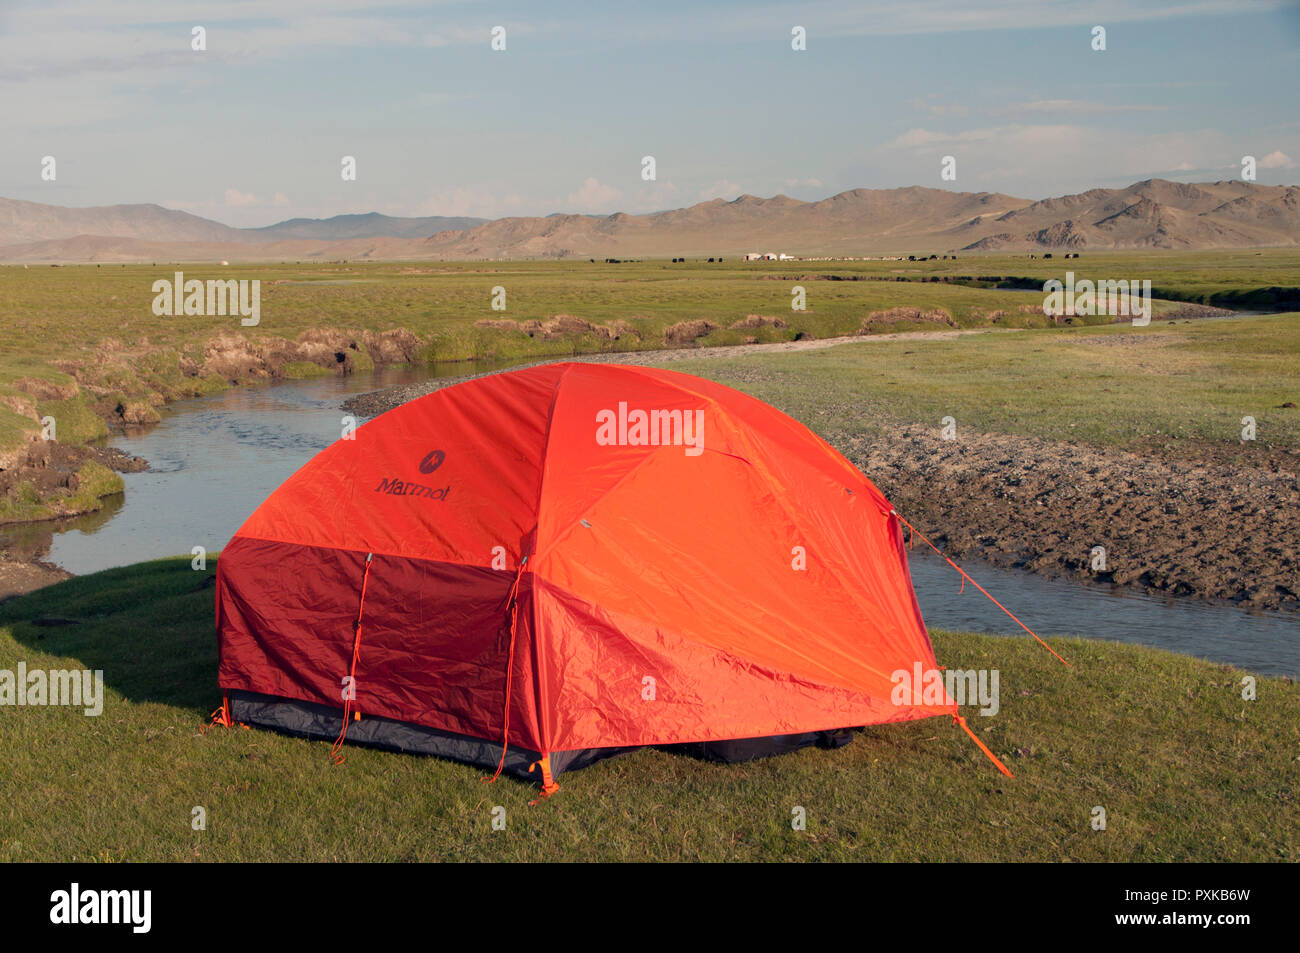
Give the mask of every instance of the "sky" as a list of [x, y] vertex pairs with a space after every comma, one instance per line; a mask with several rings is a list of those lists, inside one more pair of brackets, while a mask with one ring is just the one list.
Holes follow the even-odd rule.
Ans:
[[[1300, 0], [1190, 0], [1102, 2], [952, 0], [768, 2], [453, 2], [449, 0], [0, 0], [0, 196], [74, 207], [150, 201], [241, 227], [372, 210], [394, 215], [500, 216], [654, 211], [747, 194], [816, 200], [853, 188], [931, 187], [1042, 198], [1160, 177], [1187, 182], [1240, 178], [1243, 156], [1254, 156], [1261, 185], [1300, 182]], [[356, 180], [341, 176], [343, 156], [356, 158]], [[505, 50], [492, 49], [494, 27], [504, 27]], [[53, 182], [41, 177], [47, 155], [55, 158]], [[793, 50], [795, 27], [804, 28], [806, 49]], [[194, 28], [203, 27], [206, 49], [194, 50]], [[642, 177], [646, 156], [655, 159], [653, 182]], [[1096, 27], [1104, 28], [1105, 50], [1096, 50]], [[941, 178], [945, 155], [956, 178]]]

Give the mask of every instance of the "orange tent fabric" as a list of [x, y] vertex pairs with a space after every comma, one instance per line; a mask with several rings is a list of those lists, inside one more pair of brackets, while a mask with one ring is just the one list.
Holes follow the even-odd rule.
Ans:
[[[955, 704], [895, 704], [893, 672], [938, 667], [909, 578], [900, 524], [884, 496], [851, 463], [802, 425], [756, 399], [716, 383], [664, 369], [562, 362], [487, 376], [431, 393], [378, 417], [312, 459], [259, 506], [220, 556], [217, 601], [221, 685], [263, 705], [297, 701], [337, 716], [349, 689], [364, 720], [422, 728], [449, 740], [501, 745], [509, 706], [509, 746], [529, 757], [623, 747], [763, 737], [955, 714]], [[450, 755], [483, 762], [483, 747], [471, 745]], [[372, 553], [358, 645], [359, 596]]]

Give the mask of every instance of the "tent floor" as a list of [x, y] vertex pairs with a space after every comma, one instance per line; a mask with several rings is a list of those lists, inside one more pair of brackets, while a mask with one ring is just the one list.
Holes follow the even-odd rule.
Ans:
[[[487, 740], [371, 715], [348, 725], [347, 742], [405, 753], [434, 755], [494, 770], [501, 759], [501, 741]], [[332, 740], [338, 736], [341, 725], [342, 710], [325, 705], [232, 689], [229, 696], [233, 720], [302, 737]], [[735, 763], [791, 752], [805, 747], [840, 748], [852, 740], [851, 729], [843, 729], [730, 740], [654, 745], [660, 750], [716, 762]], [[551, 769], [555, 775], [585, 767], [600, 760], [640, 749], [641, 745], [550, 752]], [[511, 745], [506, 752], [504, 771], [519, 778], [537, 780], [539, 775], [529, 773], [529, 767], [540, 758], [540, 753]]]

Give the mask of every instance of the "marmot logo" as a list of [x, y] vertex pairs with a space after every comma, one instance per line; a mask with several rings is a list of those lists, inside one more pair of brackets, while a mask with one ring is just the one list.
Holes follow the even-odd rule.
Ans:
[[405, 482], [395, 477], [390, 478], [383, 478], [373, 492], [394, 495], [410, 496], [436, 500], [445, 500], [449, 492], [449, 485], [441, 489], [437, 489], [424, 485], [411, 482]]
[[439, 468], [445, 459], [445, 453], [441, 450], [434, 450], [422, 459], [419, 465], [420, 472], [426, 474], [430, 474]]

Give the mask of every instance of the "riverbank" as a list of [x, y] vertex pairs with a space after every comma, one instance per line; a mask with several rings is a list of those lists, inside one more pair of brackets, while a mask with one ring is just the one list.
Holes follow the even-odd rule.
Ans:
[[[1054, 264], [1013, 255], [989, 255], [962, 261], [826, 263], [817, 273], [788, 273], [788, 263], [625, 262], [617, 266], [579, 262], [456, 263], [428, 269], [393, 263], [268, 264], [221, 269], [222, 278], [263, 281], [262, 322], [246, 329], [230, 318], [195, 315], [158, 319], [147, 310], [152, 280], [173, 277], [174, 266], [142, 266], [6, 269], [0, 300], [13, 348], [0, 359], [0, 523], [49, 519], [96, 511], [122, 489], [111, 470], [50, 467], [50, 447], [91, 449], [111, 434], [152, 427], [164, 405], [246, 383], [367, 374], [377, 368], [460, 361], [468, 368], [572, 357], [646, 362], [823, 349], [830, 340], [908, 340], [917, 335], [940, 341], [974, 332], [1107, 325], [1106, 314], [1047, 318], [1031, 294], [1016, 290], [1053, 273]], [[1244, 255], [1164, 254], [1099, 255], [1073, 268], [1094, 275], [1150, 271], [1162, 291], [1181, 300], [1154, 300], [1155, 317], [1221, 314], [1207, 303], [1276, 283], [1300, 252], [1274, 250]], [[807, 309], [792, 311], [789, 281], [806, 281]], [[509, 310], [495, 311], [496, 287], [508, 289]], [[56, 441], [45, 440], [46, 425], [54, 425]]]
[[[310, 742], [260, 730], [198, 731], [220, 701], [211, 618], [214, 559], [199, 573], [182, 557], [82, 576], [0, 605], [0, 669], [100, 669], [106, 676], [102, 715], [54, 707], [12, 708], [0, 720], [7, 783], [31, 796], [11, 802], [0, 830], [0, 861], [342, 861], [523, 860], [561, 856], [570, 860], [807, 860], [1171, 862], [1285, 862], [1300, 859], [1300, 836], [1291, 809], [1295, 750], [1300, 738], [1300, 688], [1291, 679], [1258, 677], [1254, 701], [1242, 700], [1244, 671], [1151, 649], [1090, 640], [1054, 639], [1052, 644], [1072, 662], [1068, 669], [1030, 639], [932, 632], [938, 662], [950, 668], [999, 670], [1000, 711], [992, 718], [964, 711], [973, 730], [1016, 775], [1005, 779], [949, 718], [870, 727], [840, 750], [811, 749], [740, 765], [711, 764], [652, 749], [640, 750], [562, 777], [559, 794], [531, 808], [537, 785], [506, 778], [485, 787], [480, 769], [431, 757], [408, 756], [348, 745], [346, 766], [331, 767], [328, 741]], [[193, 831], [189, 819], [196, 803], [207, 809], [207, 830]], [[807, 831], [791, 831], [791, 806], [806, 808]], [[139, 794], [131, 812], [114, 809], [125, 786]], [[508, 812], [507, 833], [489, 830], [496, 805]], [[1097, 807], [1105, 808], [1106, 830], [1094, 829]]]
[[0, 603], [10, 598], [26, 594], [73, 577], [72, 574], [39, 558], [14, 558], [8, 553], [0, 555]]
[[1053, 576], [1139, 588], [1153, 594], [1192, 597], [1262, 609], [1300, 609], [1300, 486], [1294, 466], [1190, 464], [1124, 452], [966, 429], [959, 442], [942, 440], [937, 428], [879, 418], [878, 425], [892, 435], [888, 441], [840, 435], [832, 443], [876, 483], [901, 513], [945, 553], [955, 558], [971, 555], [998, 565]]
[[[699, 353], [663, 352], [581, 358], [676, 367], [747, 391], [805, 422], [855, 463], [917, 528], [953, 557], [972, 555], [1008, 568], [1265, 609], [1300, 609], [1300, 355], [1295, 343], [1298, 314], [1183, 324], [1157, 322], [1145, 329], [1104, 328], [1035, 332], [879, 336], [850, 343], [802, 342]], [[444, 379], [360, 396], [345, 404], [351, 412], [373, 415], [453, 382]], [[1255, 418], [1255, 440], [1242, 439], [1242, 415]], [[953, 417], [953, 439], [945, 439], [942, 419]]]
[[[56, 420], [59, 442], [81, 444], [103, 437], [112, 429], [151, 424], [164, 404], [248, 381], [282, 380], [327, 373], [362, 373], [377, 366], [462, 361], [500, 364], [580, 354], [777, 342], [908, 331], [1109, 323], [1107, 314], [1047, 318], [1033, 297], [1019, 290], [1053, 269], [1024, 255], [979, 255], [967, 261], [824, 262], [817, 273], [787, 275], [788, 263], [548, 262], [463, 262], [423, 268], [392, 262], [194, 266], [190, 279], [257, 282], [262, 291], [259, 322], [246, 328], [233, 316], [202, 314], [162, 317], [152, 314], [154, 281], [174, 279], [178, 264], [0, 268], [0, 312], [5, 318], [8, 350], [0, 350], [0, 470], [38, 434], [46, 417]], [[1279, 275], [1300, 261], [1300, 251], [1271, 250], [1246, 256], [1190, 253], [1102, 255], [1073, 269], [1099, 277], [1136, 268], [1151, 271], [1162, 293], [1181, 299], [1151, 301], [1155, 316], [1218, 313], [1218, 296], [1276, 286]], [[804, 307], [792, 309], [792, 285], [802, 281]]]
[[[107, 498], [121, 494], [124, 489], [120, 474], [147, 470], [147, 461], [111, 447], [69, 445], [51, 441], [33, 441], [28, 454], [0, 471], [0, 537], [6, 525], [63, 520], [98, 510]], [[0, 601], [68, 578], [72, 574], [46, 561], [51, 536], [43, 534], [44, 545], [18, 547], [7, 545], [0, 549]]]

